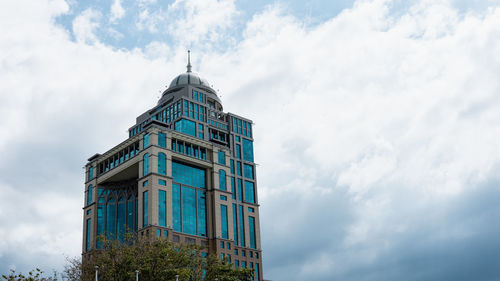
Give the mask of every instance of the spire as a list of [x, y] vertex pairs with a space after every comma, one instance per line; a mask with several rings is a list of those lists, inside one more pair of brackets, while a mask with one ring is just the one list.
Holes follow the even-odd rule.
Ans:
[[191, 66], [192, 68], [190, 61], [190, 50], [188, 50], [188, 59], [187, 72], [190, 73], [191, 71]]

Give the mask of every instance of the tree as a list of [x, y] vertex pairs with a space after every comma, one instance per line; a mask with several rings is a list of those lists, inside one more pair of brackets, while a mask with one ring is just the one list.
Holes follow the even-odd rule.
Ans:
[[57, 274], [55, 271], [52, 276], [47, 277], [43, 276], [43, 273], [45, 273], [38, 268], [36, 268], [28, 273], [28, 275], [23, 275], [22, 273], [18, 273], [16, 274], [15, 270], [10, 269], [10, 274], [8, 275], [2, 275], [2, 279], [6, 281], [57, 281]]
[[179, 281], [213, 280], [217, 277], [219, 281], [246, 281], [251, 279], [252, 269], [233, 269], [231, 264], [226, 260], [222, 261], [212, 254], [207, 257], [202, 256], [203, 247], [197, 245], [175, 244], [163, 239], [154, 240], [146, 239], [139, 239], [128, 235], [120, 241], [116, 240], [107, 240], [101, 237], [102, 250], [93, 251], [83, 258], [83, 262], [79, 263], [76, 259], [70, 260], [68, 265], [64, 271], [66, 278], [70, 281], [93, 281], [95, 277], [95, 266], [99, 266], [99, 281], [135, 281], [135, 270], [139, 270], [139, 276], [141, 281], [175, 280], [175, 276], [179, 275]]

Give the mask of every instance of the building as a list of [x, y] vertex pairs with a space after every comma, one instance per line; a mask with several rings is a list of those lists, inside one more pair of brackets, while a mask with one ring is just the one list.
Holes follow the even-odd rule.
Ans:
[[180, 243], [190, 243], [206, 246], [209, 252], [230, 260], [237, 267], [255, 268], [256, 280], [262, 280], [262, 258], [259, 222], [259, 210], [253, 147], [252, 121], [231, 113], [225, 113], [220, 99], [207, 81], [191, 71], [189, 53], [187, 71], [174, 78], [156, 105], [136, 118], [136, 124], [131, 127], [127, 139], [104, 153], [91, 156], [86, 164], [83, 233], [83, 254], [100, 247], [96, 236], [105, 235], [111, 239], [119, 239], [128, 231], [136, 231], [139, 236], [154, 236]]

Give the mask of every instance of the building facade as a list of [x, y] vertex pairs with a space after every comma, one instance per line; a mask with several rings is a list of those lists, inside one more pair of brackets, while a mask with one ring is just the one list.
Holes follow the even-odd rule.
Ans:
[[232, 262], [235, 267], [254, 268], [256, 280], [262, 280], [262, 258], [256, 171], [254, 161], [252, 121], [231, 113], [225, 113], [220, 99], [207, 81], [191, 71], [191, 66], [188, 58], [187, 72], [174, 78], [156, 105], [136, 118], [136, 124], [129, 129], [129, 138], [102, 154], [96, 154], [89, 158], [86, 166], [82, 253], [86, 253], [100, 247], [96, 237], [103, 235], [110, 239], [121, 239], [126, 232], [133, 231], [140, 236], [156, 237], [178, 243], [189, 243], [205, 246], [209, 254], [215, 254]]

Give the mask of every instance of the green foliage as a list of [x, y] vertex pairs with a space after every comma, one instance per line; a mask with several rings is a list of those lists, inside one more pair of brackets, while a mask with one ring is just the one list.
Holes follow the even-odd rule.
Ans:
[[224, 261], [220, 259], [214, 255], [210, 255], [207, 259], [207, 272], [204, 280], [215, 280], [216, 277], [220, 281], [235, 281], [250, 280], [253, 274], [253, 270], [248, 268], [245, 269], [241, 268], [233, 269], [233, 265], [225, 260]]
[[[128, 236], [121, 242], [114, 240], [106, 240], [101, 237], [103, 250], [94, 251], [85, 256], [81, 264], [70, 264], [65, 270], [65, 277], [70, 281], [95, 281], [95, 267], [98, 265], [99, 281], [135, 281], [135, 271], [139, 269], [139, 281], [175, 280], [175, 276], [179, 274], [179, 281], [188, 281], [213, 280], [217, 277], [219, 281], [246, 281], [251, 279], [252, 269], [233, 269], [231, 264], [221, 260], [214, 256], [202, 257], [202, 247], [196, 245], [174, 244], [163, 239], [154, 240], [146, 239], [140, 239]], [[81, 275], [78, 279], [78, 266], [81, 270]], [[69, 278], [70, 274], [74, 278]]]
[[28, 273], [28, 275], [23, 275], [22, 273], [18, 273], [16, 274], [15, 270], [10, 269], [10, 274], [8, 275], [2, 275], [2, 279], [6, 281], [57, 281], [57, 274], [55, 271], [52, 276], [47, 277], [43, 276], [43, 273], [45, 273], [38, 268], [36, 268]]

